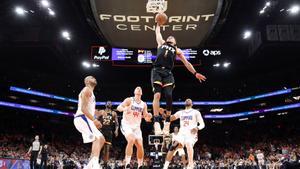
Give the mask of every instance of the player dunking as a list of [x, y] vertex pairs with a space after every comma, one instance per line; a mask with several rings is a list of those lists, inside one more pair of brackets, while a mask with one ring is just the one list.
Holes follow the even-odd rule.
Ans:
[[206, 77], [196, 71], [190, 62], [188, 62], [183, 53], [176, 45], [176, 40], [173, 36], [169, 36], [165, 41], [162, 36], [160, 30], [160, 26], [158, 23], [155, 31], [156, 35], [156, 40], [158, 45], [157, 48], [157, 57], [153, 64], [153, 67], [151, 73], [151, 80], [153, 88], [154, 96], [153, 102], [154, 120], [154, 129], [155, 135], [162, 134], [161, 127], [159, 122], [160, 120], [159, 115], [160, 101], [162, 90], [164, 91], [166, 102], [166, 108], [168, 119], [167, 117], [166, 122], [164, 128], [164, 134], [169, 134], [169, 116], [171, 115], [172, 107], [172, 94], [175, 83], [172, 71], [176, 57], [178, 57], [185, 66], [195, 77], [201, 81], [205, 81]]
[[111, 148], [112, 144], [113, 134], [114, 127], [115, 129], [114, 134], [116, 138], [118, 135], [119, 124], [118, 119], [116, 112], [112, 110], [112, 103], [111, 101], [107, 101], [105, 106], [106, 106], [105, 110], [102, 110], [97, 118], [101, 123], [102, 124], [102, 128], [100, 130], [103, 135], [104, 135], [105, 139], [105, 144], [102, 151], [103, 155], [104, 167], [107, 167], [107, 163], [109, 159], [110, 146]]
[[82, 134], [83, 142], [86, 143], [92, 143], [91, 158], [86, 168], [89, 169], [98, 169], [100, 168], [99, 161], [99, 157], [101, 149], [105, 141], [104, 137], [100, 131], [97, 129], [102, 127], [101, 123], [98, 120], [94, 118], [96, 102], [95, 101], [95, 97], [93, 93], [94, 88], [97, 84], [97, 82], [95, 78], [91, 76], [87, 76], [84, 80], [85, 86], [79, 94], [78, 107], [74, 120], [74, 124], [77, 130]]
[[[174, 152], [176, 149], [181, 148], [185, 146], [187, 148], [188, 160], [188, 169], [193, 169], [194, 167], [193, 157], [194, 153], [193, 147], [196, 142], [197, 142], [198, 138], [198, 130], [204, 129], [205, 125], [205, 124], [200, 112], [199, 111], [192, 108], [193, 104], [191, 99], [187, 99], [185, 102], [185, 110], [182, 110], [177, 112], [173, 115], [171, 116], [170, 120], [173, 121], [180, 119], [180, 127], [178, 135], [174, 138], [174, 141], [167, 155], [164, 167], [164, 169], [167, 168], [169, 164], [172, 159]], [[199, 127], [198, 125], [199, 122]]]
[[125, 99], [117, 108], [118, 111], [123, 112], [123, 117], [121, 123], [121, 131], [125, 137], [127, 141], [127, 144], [125, 152], [125, 168], [130, 168], [130, 162], [133, 151], [133, 145], [135, 145], [137, 149], [138, 168], [141, 168], [143, 164], [144, 152], [143, 144], [143, 140], [141, 128], [140, 126], [142, 118], [144, 117], [146, 121], [150, 121], [152, 117], [152, 115], [147, 111], [147, 107], [146, 103], [141, 100], [142, 92], [142, 91], [141, 87], [136, 87], [134, 91], [134, 97], [130, 97]]

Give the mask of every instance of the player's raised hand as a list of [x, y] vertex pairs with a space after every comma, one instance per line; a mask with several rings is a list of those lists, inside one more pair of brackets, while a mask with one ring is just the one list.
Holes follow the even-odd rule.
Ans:
[[96, 118], [93, 122], [95, 126], [99, 129], [102, 128], [102, 124], [100, 122], [100, 120], [99, 122]]
[[201, 82], [206, 80], [206, 77], [203, 75], [199, 73], [195, 73], [197, 74], [195, 75], [197, 79]]

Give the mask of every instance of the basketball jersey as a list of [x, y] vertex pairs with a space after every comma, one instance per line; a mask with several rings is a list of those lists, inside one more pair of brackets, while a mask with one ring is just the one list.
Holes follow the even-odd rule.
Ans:
[[199, 121], [201, 121], [198, 119], [201, 119], [201, 115], [200, 112], [192, 108], [190, 109], [183, 110], [176, 112], [174, 116], [177, 118], [180, 118], [180, 127], [179, 132], [183, 133], [190, 132], [193, 128], [197, 127]]
[[[95, 109], [96, 103], [94, 94], [92, 92], [92, 96], [89, 98], [88, 99], [88, 103], [87, 107], [88, 113], [90, 113], [93, 117], [95, 113]], [[82, 90], [79, 95], [78, 104], [78, 108], [75, 116], [81, 115], [85, 113], [82, 112], [82, 100], [81, 96], [82, 94]]]
[[124, 111], [123, 113], [123, 117], [122, 121], [127, 124], [131, 126], [132, 128], [136, 128], [140, 127], [141, 122], [144, 108], [145, 106], [144, 102], [142, 101], [139, 103], [137, 103], [134, 99], [134, 97], [132, 97], [130, 106], [131, 112]]
[[35, 140], [32, 144], [32, 151], [39, 151], [40, 149], [40, 142]]
[[173, 133], [171, 134], [172, 138], [172, 142], [174, 142], [179, 135], [177, 134], [179, 133], [175, 134], [177, 133]]
[[106, 116], [102, 115], [101, 117], [100, 115], [99, 121], [101, 122], [102, 126], [101, 130], [104, 131], [102, 130], [108, 131], [112, 131], [113, 129], [113, 123], [114, 121], [112, 111], [108, 112], [107, 112]]
[[174, 66], [174, 62], [176, 58], [176, 48], [173, 46], [167, 43], [162, 44], [157, 50], [157, 57], [153, 64], [154, 67], [165, 67], [167, 69], [171, 70]]

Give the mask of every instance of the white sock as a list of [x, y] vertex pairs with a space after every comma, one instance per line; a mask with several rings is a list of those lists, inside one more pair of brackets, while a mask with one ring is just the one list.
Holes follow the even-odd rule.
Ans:
[[96, 165], [98, 163], [99, 159], [98, 157], [91, 157], [91, 158], [86, 167], [89, 169], [90, 168], [94, 165]]
[[130, 165], [131, 157], [132, 156], [125, 156], [125, 168], [129, 163]]
[[138, 167], [143, 166], [143, 159], [138, 159]]
[[98, 166], [99, 164], [99, 157], [92, 157], [91, 162], [92, 160], [93, 165], [94, 165]]
[[92, 167], [93, 161], [91, 158], [85, 168], [88, 169]]
[[159, 122], [155, 122], [154, 125], [154, 131], [155, 135], [161, 135], [162, 134], [161, 127]]
[[168, 167], [170, 163], [169, 161], [165, 161], [165, 163], [163, 169], [168, 169]]
[[192, 163], [191, 166], [189, 162], [189, 166], [188, 164], [187, 169], [193, 169], [194, 167]]
[[165, 135], [169, 135], [170, 129], [170, 122], [164, 122], [163, 134]]

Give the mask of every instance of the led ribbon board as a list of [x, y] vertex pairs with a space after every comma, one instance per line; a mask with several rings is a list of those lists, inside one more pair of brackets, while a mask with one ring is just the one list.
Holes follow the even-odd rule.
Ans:
[[[156, 48], [157, 46], [155, 38], [155, 15], [152, 13], [147, 13], [146, 8], [147, 0], [132, 0], [128, 1], [120, 0], [90, 0], [90, 5], [97, 25], [101, 33], [111, 46], [117, 47], [138, 48]], [[160, 28], [164, 38], [167, 38], [167, 36], [172, 35], [176, 37], [179, 47], [185, 48], [188, 47], [197, 47], [210, 33], [215, 26], [222, 8], [223, 0], [169, 0], [167, 11], [165, 12], [168, 16], [168, 22]]]
[[[249, 97], [238, 99], [227, 101], [193, 101], [193, 105], [218, 105], [227, 105], [239, 103], [249, 101], [263, 98], [270, 97], [278, 95], [287, 94], [292, 92], [292, 89], [283, 89], [285, 90], [280, 90], [263, 94]], [[50, 98], [54, 99], [61, 100], [69, 102], [78, 103], [78, 101], [74, 99], [64, 97], [51, 94], [49, 94], [33, 90], [29, 90], [22, 88], [11, 86], [10, 89], [12, 91], [23, 93], [31, 95], [35, 95], [37, 96]], [[185, 105], [185, 103], [183, 102], [173, 102], [173, 105], [178, 105], [176, 106]], [[102, 105], [105, 105], [105, 102], [98, 102], [95, 104], [100, 106]], [[121, 102], [112, 102], [113, 105], [117, 105], [121, 104]], [[145, 102], [149, 105], [152, 105], [152, 102]], [[166, 102], [162, 102], [161, 105], [166, 105]]]
[[295, 103], [297, 104], [291, 104], [282, 106], [274, 107], [266, 109], [264, 109], [253, 111], [249, 111], [237, 113], [225, 114], [208, 114], [204, 116], [207, 119], [227, 119], [236, 118], [247, 117], [252, 115], [268, 113], [268, 112], [272, 112], [281, 110], [285, 110], [289, 109], [298, 108], [300, 107], [300, 103]]
[[25, 105], [24, 104], [20, 104], [8, 102], [0, 101], [0, 106], [3, 106], [8, 107], [21, 109], [28, 110], [43, 112], [46, 112], [47, 113], [60, 115], [73, 116], [73, 113], [69, 112], [65, 112], [53, 109], [49, 109], [41, 107]]
[[[292, 104], [281, 106], [271, 108], [267, 109], [263, 109], [255, 111], [242, 112], [238, 113], [225, 114], [219, 115], [221, 114], [210, 114], [204, 115], [204, 118], [207, 119], [228, 119], [237, 118], [246, 117], [257, 114], [262, 114], [275, 111], [291, 109], [300, 107], [300, 103], [295, 103], [297, 104]], [[0, 101], [0, 106], [15, 108], [29, 110], [35, 111], [44, 112], [52, 114], [63, 115], [70, 116], [74, 116], [74, 114], [73, 113], [60, 111], [59, 110], [49, 109], [41, 107], [32, 106], [20, 104], [8, 102]]]

